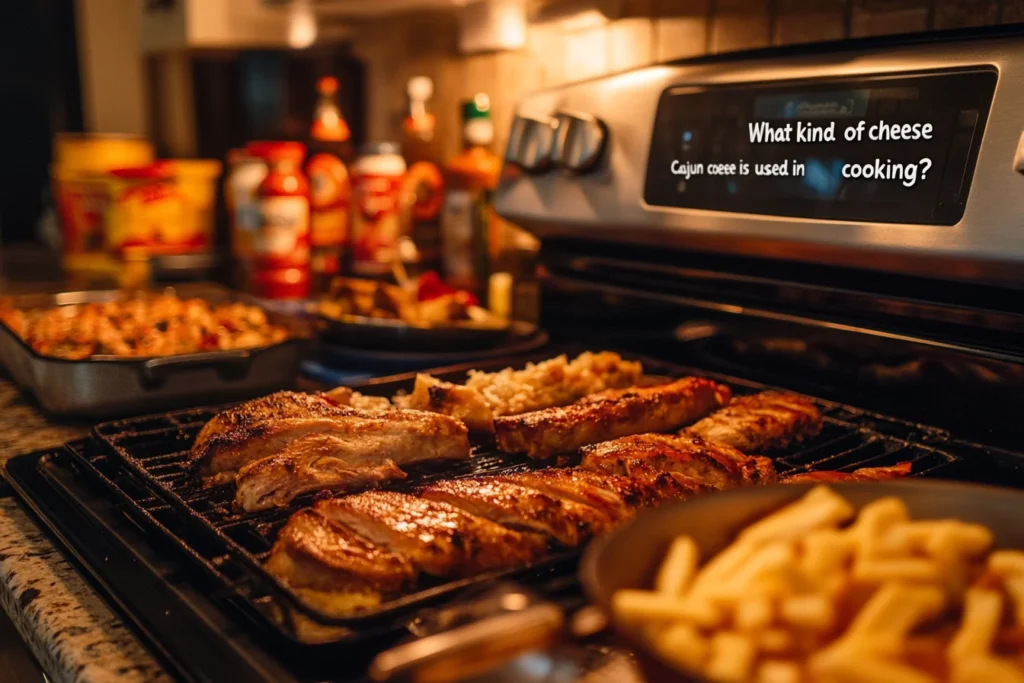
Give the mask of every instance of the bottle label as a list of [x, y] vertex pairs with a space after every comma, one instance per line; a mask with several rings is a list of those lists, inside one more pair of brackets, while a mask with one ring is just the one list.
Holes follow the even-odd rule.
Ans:
[[473, 193], [463, 190], [451, 190], [446, 194], [442, 221], [444, 266], [447, 276], [461, 284], [473, 280], [473, 235], [475, 202]]
[[309, 226], [310, 216], [308, 200], [304, 197], [262, 197], [259, 202], [260, 223], [253, 245], [256, 256], [269, 265], [283, 266], [304, 264], [309, 262]]
[[365, 175], [357, 177], [353, 190], [353, 200], [355, 207], [352, 218], [352, 240], [353, 270], [362, 273], [374, 273], [387, 270], [393, 257], [401, 230], [401, 218], [399, 206], [402, 179], [398, 177]]

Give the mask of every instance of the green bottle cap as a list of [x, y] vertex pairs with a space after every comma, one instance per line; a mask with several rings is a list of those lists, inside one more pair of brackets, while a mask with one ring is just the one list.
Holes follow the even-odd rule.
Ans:
[[490, 104], [489, 97], [483, 93], [479, 93], [474, 98], [463, 101], [462, 106], [462, 112], [463, 120], [467, 121], [475, 119], [490, 119]]

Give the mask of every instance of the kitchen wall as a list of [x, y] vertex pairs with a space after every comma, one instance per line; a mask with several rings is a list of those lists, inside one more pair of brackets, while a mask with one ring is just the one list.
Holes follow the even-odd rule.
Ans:
[[729, 0], [557, 0], [550, 2], [532, 1], [526, 47], [520, 50], [468, 56], [457, 55], [457, 25], [454, 14], [435, 12], [392, 17], [358, 27], [355, 42], [356, 53], [368, 61], [368, 131], [371, 139], [396, 139], [405, 107], [405, 80], [414, 75], [428, 75], [435, 79], [435, 110], [446, 157], [459, 151], [458, 102], [482, 90], [490, 95], [499, 139], [495, 149], [502, 150], [515, 102], [525, 92], [659, 62], [708, 54], [805, 42], [984, 25], [1024, 22], [1024, 0]]

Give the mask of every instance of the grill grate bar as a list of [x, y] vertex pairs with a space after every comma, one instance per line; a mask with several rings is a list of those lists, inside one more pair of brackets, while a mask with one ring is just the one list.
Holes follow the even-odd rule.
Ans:
[[[356, 637], [368, 629], [399, 628], [411, 611], [453, 595], [455, 591], [489, 579], [481, 577], [423, 587], [420, 591], [387, 604], [374, 613], [345, 619], [326, 617], [309, 608], [261, 567], [277, 532], [295, 509], [311, 503], [313, 495], [303, 496], [287, 509], [242, 514], [233, 510], [234, 488], [230, 485], [202, 488], [193, 483], [188, 469], [189, 447], [202, 425], [220, 409], [204, 408], [105, 423], [94, 431], [105, 449], [95, 463], [117, 471], [125, 482], [124, 495], [146, 515], [187, 538], [186, 548], [216, 579], [218, 593], [243, 597], [244, 608], [268, 622], [280, 636], [296, 639], [295, 613], [300, 613], [320, 624], [349, 627], [348, 637]], [[863, 466], [881, 466], [908, 459], [914, 462], [914, 475], [935, 474], [960, 460], [954, 452], [957, 443], [940, 430], [909, 424], [842, 405], [816, 401], [826, 418], [822, 433], [808, 444], [775, 459], [780, 474], [817, 469], [848, 470]], [[497, 453], [480, 443], [473, 459], [408, 467], [408, 479], [387, 487], [404, 491], [437, 479], [498, 473], [543, 466], [519, 456]], [[649, 372], [666, 376], [705, 375], [731, 384], [742, 393], [769, 388], [752, 383], [644, 359]], [[553, 568], [566, 563], [564, 553], [531, 569], [504, 573], [522, 578], [558, 576]], [[378, 383], [364, 391], [389, 396], [397, 390], [410, 388], [407, 383]], [[510, 361], [502, 358], [494, 366], [505, 367]], [[578, 552], [569, 553], [578, 561]]]

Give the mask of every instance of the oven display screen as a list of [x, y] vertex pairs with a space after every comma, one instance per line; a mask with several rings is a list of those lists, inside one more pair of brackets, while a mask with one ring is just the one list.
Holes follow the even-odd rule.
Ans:
[[867, 77], [821, 82], [777, 83], [705, 88], [673, 87], [661, 95], [645, 184], [645, 199], [651, 205], [821, 219], [951, 225], [961, 220], [997, 76], [991, 68], [938, 73]]

